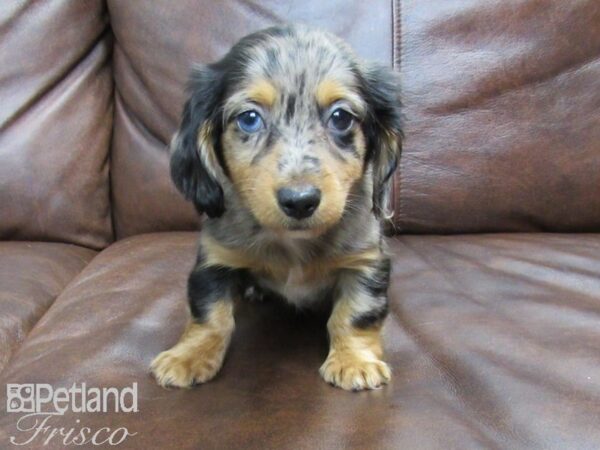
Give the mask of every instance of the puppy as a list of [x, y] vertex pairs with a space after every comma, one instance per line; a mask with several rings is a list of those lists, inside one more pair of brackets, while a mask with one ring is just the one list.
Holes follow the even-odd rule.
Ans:
[[387, 185], [398, 162], [402, 134], [398, 79], [388, 68], [360, 61], [346, 44], [332, 34], [302, 26], [285, 26], [266, 29], [242, 38], [220, 62], [194, 68], [179, 130], [172, 140], [171, 176], [179, 191], [208, 217], [203, 226], [196, 266], [189, 277], [188, 290], [191, 319], [177, 345], [157, 356], [150, 367], [160, 386], [186, 387], [211, 380], [220, 369], [234, 328], [233, 301], [253, 285], [303, 308], [331, 301], [331, 315], [327, 324], [331, 349], [319, 372], [325, 381], [349, 391], [376, 388], [390, 381], [391, 371], [384, 361], [380, 333], [388, 308], [387, 290], [390, 276], [390, 260], [385, 254], [381, 222], [386, 217]]

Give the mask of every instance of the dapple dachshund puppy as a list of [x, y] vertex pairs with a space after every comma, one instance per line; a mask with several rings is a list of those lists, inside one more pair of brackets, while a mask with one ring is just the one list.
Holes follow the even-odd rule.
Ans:
[[208, 217], [203, 226], [197, 263], [189, 278], [188, 291], [191, 319], [177, 345], [155, 357], [150, 369], [161, 386], [186, 387], [211, 380], [221, 368], [234, 327], [233, 300], [253, 285], [304, 309], [322, 302], [331, 302], [331, 314], [327, 324], [330, 340], [330, 351], [319, 371], [324, 380], [349, 391], [376, 388], [390, 381], [391, 369], [382, 359], [381, 328], [388, 311], [387, 291], [390, 274], [390, 260], [386, 255], [382, 234], [382, 223], [387, 216], [387, 185], [398, 162], [402, 134], [398, 79], [390, 69], [361, 61], [343, 41], [331, 34], [299, 25], [268, 28], [241, 39], [219, 62], [194, 68], [179, 130], [172, 140], [171, 174], [176, 187]]

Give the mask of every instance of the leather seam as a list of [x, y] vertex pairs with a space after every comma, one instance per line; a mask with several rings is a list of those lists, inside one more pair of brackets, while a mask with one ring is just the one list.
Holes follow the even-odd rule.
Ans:
[[[401, 68], [401, 0], [392, 0], [392, 66], [394, 70], [400, 74]], [[393, 235], [399, 231], [398, 221], [401, 214], [401, 175], [403, 171], [403, 156], [401, 152], [398, 168], [392, 180], [392, 194], [391, 198], [393, 207], [392, 228]]]

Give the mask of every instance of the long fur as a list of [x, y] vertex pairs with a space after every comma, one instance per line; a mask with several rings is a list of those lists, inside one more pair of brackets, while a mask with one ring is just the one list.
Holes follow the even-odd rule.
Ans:
[[[381, 65], [361, 61], [343, 41], [328, 33], [303, 26], [273, 27], [248, 36], [238, 42], [220, 62], [194, 68], [179, 129], [172, 142], [171, 173], [175, 185], [200, 211], [209, 215], [202, 232], [197, 266], [190, 276], [188, 291], [194, 328], [176, 347], [153, 362], [153, 370], [161, 384], [182, 386], [212, 378], [220, 368], [197, 365], [197, 358], [221, 362], [223, 355], [212, 354], [203, 344], [219, 327], [216, 319], [230, 328], [226, 304], [252, 286], [303, 308], [329, 302], [334, 308], [328, 325], [332, 349], [320, 373], [328, 382], [346, 389], [372, 388], [386, 383], [391, 373], [383, 360], [379, 332], [388, 310], [387, 290], [391, 267], [385, 251], [380, 222], [386, 215], [386, 193], [401, 152], [402, 129], [399, 84], [396, 74]], [[313, 215], [301, 220], [288, 217], [278, 203], [276, 192], [283, 187], [299, 188], [310, 185], [323, 196]], [[239, 117], [250, 109], [262, 117], [263, 127], [249, 134], [238, 126]], [[333, 127], [332, 117], [340, 108], [353, 118], [347, 130]], [[217, 334], [217, 342], [228, 341], [229, 334]], [[223, 353], [227, 345], [215, 345]]]

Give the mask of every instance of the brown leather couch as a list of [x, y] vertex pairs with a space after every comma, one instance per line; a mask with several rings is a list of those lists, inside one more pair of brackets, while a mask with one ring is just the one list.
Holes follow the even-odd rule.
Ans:
[[[600, 3], [596, 0], [411, 0], [195, 1], [5, 0], [0, 7], [0, 238], [0, 449], [12, 449], [11, 436], [23, 441], [32, 433], [16, 430], [20, 414], [8, 411], [6, 383], [47, 383], [56, 388], [84, 382], [89, 386], [138, 386], [138, 413], [66, 413], [52, 418], [52, 428], [126, 428], [133, 434], [119, 447], [142, 449], [275, 448], [304, 449], [453, 448], [600, 449], [600, 233], [600, 177]], [[147, 372], [152, 357], [176, 341], [186, 320], [185, 280], [194, 260], [200, 220], [170, 184], [166, 145], [178, 122], [188, 70], [193, 61], [213, 61], [243, 34], [279, 21], [303, 21], [332, 30], [349, 41], [361, 55], [394, 66], [402, 76], [406, 121], [406, 141], [394, 192], [396, 235], [389, 240], [394, 263], [390, 313], [385, 332], [386, 351], [395, 375], [392, 384], [377, 391], [350, 393], [326, 385], [316, 371], [328, 352], [323, 318], [298, 315], [274, 303], [240, 304], [236, 314], [237, 329], [224, 368], [213, 382], [190, 390], [162, 390]], [[23, 448], [41, 448], [46, 434]], [[57, 437], [42, 448], [64, 448]]]

